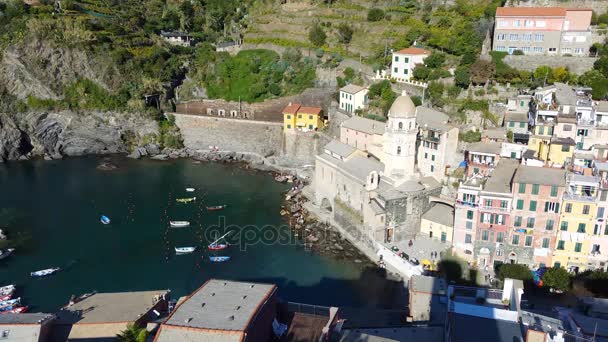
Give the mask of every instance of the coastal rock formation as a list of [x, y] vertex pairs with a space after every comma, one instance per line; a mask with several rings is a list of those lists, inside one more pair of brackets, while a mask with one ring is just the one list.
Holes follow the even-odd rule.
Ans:
[[[98, 112], [78, 113], [70, 111], [63, 111], [54, 113], [38, 112], [10, 115], [0, 113], [0, 158], [7, 160], [18, 160], [22, 155], [39, 156], [47, 156], [51, 159], [59, 159], [63, 156], [78, 156], [88, 154], [103, 154], [127, 152], [135, 146], [142, 145], [145, 137], [155, 136], [159, 135], [157, 122], [142, 115], [110, 112]], [[140, 152], [147, 154], [146, 148], [141, 148]]]

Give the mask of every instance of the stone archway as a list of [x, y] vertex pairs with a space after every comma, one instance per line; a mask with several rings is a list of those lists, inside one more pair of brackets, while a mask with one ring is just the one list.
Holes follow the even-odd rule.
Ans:
[[323, 198], [321, 202], [321, 208], [330, 212], [334, 211], [333, 210], [331, 203], [327, 198]]
[[508, 256], [508, 262], [512, 264], [517, 264], [517, 254], [514, 252], [510, 252]]

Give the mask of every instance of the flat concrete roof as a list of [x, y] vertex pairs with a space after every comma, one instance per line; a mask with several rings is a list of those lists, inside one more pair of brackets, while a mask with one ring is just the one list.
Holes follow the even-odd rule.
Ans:
[[421, 106], [417, 106], [416, 109], [416, 121], [421, 128], [425, 129], [429, 129], [436, 130], [442, 132], [448, 131], [455, 127], [449, 124], [449, 116], [442, 112], [429, 108]]
[[489, 129], [482, 131], [482, 137], [485, 137], [491, 139], [506, 139], [506, 131], [502, 128], [495, 128], [493, 129]]
[[431, 206], [432, 207], [423, 214], [422, 219], [423, 219], [449, 227], [453, 227], [454, 223], [454, 209], [453, 207], [443, 203], [436, 203]]
[[499, 142], [479, 142], [475, 143], [471, 143], [467, 149], [469, 152], [476, 153], [474, 152], [480, 153], [497, 154], [498, 156], [501, 152], [502, 144]]
[[447, 286], [445, 280], [441, 278], [421, 275], [413, 275], [410, 281], [410, 287], [412, 291], [417, 292], [421, 292], [431, 294], [443, 295], [447, 294]]
[[251, 319], [265, 302], [277, 290], [276, 285], [212, 279], [207, 282], [196, 291], [181, 304], [177, 306], [164, 325], [200, 329], [240, 331], [245, 331]]
[[496, 167], [486, 182], [483, 191], [487, 192], [498, 193], [511, 193], [511, 182], [515, 173], [517, 169], [520, 164], [518, 160], [505, 159], [501, 159]]
[[521, 113], [507, 112], [505, 115], [504, 121], [509, 122], [528, 122], [528, 115], [525, 113]]
[[386, 124], [382, 122], [361, 117], [358, 116], [354, 116], [347, 120], [342, 123], [342, 127], [362, 132], [369, 134], [376, 134], [380, 135], [384, 134]]
[[341, 157], [345, 158], [349, 156], [357, 150], [353, 147], [347, 144], [345, 144], [337, 140], [333, 140], [326, 145], [325, 145], [324, 149], [325, 149], [340, 156]]
[[514, 182], [519, 183], [531, 184], [548, 185], [564, 186], [566, 181], [566, 171], [562, 169], [538, 167], [524, 165], [520, 165], [514, 177]]
[[45, 313], [24, 313], [22, 314], [6, 314], [0, 315], [0, 324], [1, 326], [17, 324], [30, 324], [35, 325], [43, 323], [43, 322], [54, 318], [54, 315]]
[[155, 291], [127, 292], [113, 293], [97, 293], [71, 306], [56, 313], [57, 319], [57, 324], [103, 323], [133, 322], [143, 315], [149, 312], [154, 305], [154, 297], [167, 293], [167, 290], [157, 290]]
[[355, 94], [359, 92], [367, 89], [367, 88], [360, 86], [352, 84], [348, 84], [340, 89], [340, 91], [345, 92], [351, 94]]
[[523, 336], [519, 323], [497, 319], [489, 319], [459, 314], [453, 314], [450, 319], [452, 320], [453, 328], [451, 333], [453, 342], [487, 341], [500, 342], [524, 341], [525, 337]]
[[442, 342], [444, 337], [443, 326], [411, 326], [407, 327], [376, 328], [360, 329], [344, 329], [339, 340], [341, 342], [392, 342], [413, 341], [436, 342]]

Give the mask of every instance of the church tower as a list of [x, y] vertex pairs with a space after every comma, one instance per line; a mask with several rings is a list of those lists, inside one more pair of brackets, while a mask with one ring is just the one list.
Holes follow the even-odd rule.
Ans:
[[388, 119], [383, 137], [384, 163], [385, 167], [384, 174], [394, 179], [398, 185], [403, 182], [413, 179], [415, 174], [415, 164], [416, 144], [418, 128], [416, 122], [416, 108], [410, 97], [404, 93], [395, 100], [390, 109], [388, 115]]

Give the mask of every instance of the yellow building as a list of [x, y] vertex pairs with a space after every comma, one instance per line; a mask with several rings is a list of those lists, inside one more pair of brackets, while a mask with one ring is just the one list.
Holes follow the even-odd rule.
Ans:
[[453, 239], [454, 215], [454, 208], [446, 204], [440, 203], [435, 203], [428, 211], [424, 213], [421, 219], [421, 223], [420, 230], [422, 235], [439, 240], [444, 243], [451, 243]]
[[291, 103], [283, 109], [284, 122], [284, 130], [289, 131], [301, 130], [302, 131], [314, 131], [323, 128], [325, 124], [321, 107], [306, 107], [299, 104], [293, 104]]
[[568, 271], [584, 271], [587, 267], [587, 259], [591, 252], [591, 238], [595, 224], [595, 219], [597, 211], [596, 197], [597, 198], [599, 184], [596, 177], [570, 174], [567, 187], [567, 191], [564, 195], [560, 218], [559, 229], [552, 259], [555, 266], [565, 267]]
[[556, 164], [565, 165], [566, 162], [572, 160], [575, 146], [576, 145], [575, 141], [571, 138], [557, 138], [555, 137], [551, 139], [548, 151], [547, 161]]
[[538, 158], [542, 160], [547, 160], [549, 152], [549, 146], [552, 134], [553, 134], [553, 125], [546, 125], [542, 123], [538, 123], [535, 127], [534, 125], [533, 133], [530, 137], [528, 143], [529, 149], [534, 150]]

